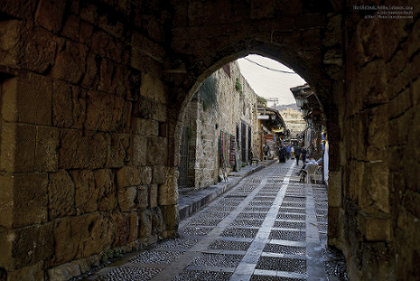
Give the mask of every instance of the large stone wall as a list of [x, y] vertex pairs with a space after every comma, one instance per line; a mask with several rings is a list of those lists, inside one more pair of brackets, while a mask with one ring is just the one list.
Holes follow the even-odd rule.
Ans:
[[120, 2], [114, 5], [92, 1], [0, 1], [1, 16], [0, 29], [1, 146], [0, 155], [0, 277], [6, 270], [8, 280], [63, 280], [82, 273], [107, 258], [112, 249], [120, 249], [123, 253], [174, 235], [176, 229], [176, 171], [167, 165], [168, 145], [167, 87], [162, 80], [162, 63], [165, 52], [161, 46], [165, 35], [155, 15], [163, 12], [157, 7], [142, 7], [140, 3]]
[[[229, 63], [225, 67], [218, 70], [210, 76], [211, 80], [207, 83], [214, 83], [215, 94], [215, 99], [214, 104], [209, 105], [200, 97], [204, 94], [202, 88], [199, 89], [194, 100], [187, 106], [185, 120], [183, 125], [193, 129], [191, 137], [194, 142], [195, 140], [194, 151], [188, 151], [194, 154], [194, 165], [190, 164], [190, 174], [194, 174], [194, 187], [197, 188], [205, 187], [217, 183], [221, 174], [219, 158], [219, 144], [220, 132], [223, 131], [236, 137], [236, 129], [243, 122], [252, 128], [251, 145], [255, 146], [258, 141], [258, 131], [256, 113], [256, 103], [257, 97], [255, 93], [244, 78], [240, 73], [237, 63]], [[248, 157], [248, 130], [247, 128], [245, 149]], [[242, 147], [240, 143], [237, 143], [237, 149], [240, 155]], [[229, 167], [226, 172], [232, 171], [233, 167]], [[190, 113], [196, 111], [196, 115]]]
[[1, 85], [0, 160], [0, 278], [11, 280], [62, 280], [88, 270], [90, 265], [95, 265], [108, 249], [119, 247], [129, 250], [175, 234], [176, 226], [177, 181], [183, 110], [202, 81], [225, 64], [249, 53], [256, 53], [279, 60], [300, 74], [316, 92], [326, 113], [330, 150], [329, 206], [329, 243], [342, 249], [346, 255], [349, 274], [352, 280], [415, 280], [419, 275], [419, 214], [420, 199], [418, 187], [419, 131], [419, 6], [412, 1], [379, 1], [384, 5], [410, 5], [414, 7], [413, 19], [364, 19], [362, 14], [352, 9], [352, 3], [337, 0], [297, 1], [254, 0], [246, 1], [192, 1], [30, 0], [0, 0], [0, 81]]
[[345, 86], [345, 95], [341, 98], [342, 130], [342, 141], [338, 144], [342, 152], [340, 160], [342, 168], [331, 176], [330, 213], [339, 216], [339, 224], [330, 228], [330, 242], [344, 250], [348, 259], [350, 278], [357, 280], [415, 280], [419, 278], [420, 242], [417, 237], [420, 230], [420, 195], [418, 186], [419, 178], [419, 112], [420, 58], [419, 23], [420, 5], [414, 5], [414, 20], [362, 20], [359, 12], [355, 11], [345, 19], [347, 46]]

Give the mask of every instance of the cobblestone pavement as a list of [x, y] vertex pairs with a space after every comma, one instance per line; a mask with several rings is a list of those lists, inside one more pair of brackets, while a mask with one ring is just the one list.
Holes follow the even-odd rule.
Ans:
[[236, 281], [241, 280], [296, 280], [327, 280], [324, 257], [326, 252], [327, 226], [327, 192], [324, 185], [311, 185], [299, 183], [296, 175], [295, 162], [290, 160], [286, 163], [276, 163], [244, 179], [234, 188], [213, 202], [207, 207], [193, 216], [181, 222], [179, 230], [181, 237], [160, 243], [151, 249], [137, 253], [122, 265], [106, 267], [88, 279], [97, 281], [114, 280], [228, 280]]

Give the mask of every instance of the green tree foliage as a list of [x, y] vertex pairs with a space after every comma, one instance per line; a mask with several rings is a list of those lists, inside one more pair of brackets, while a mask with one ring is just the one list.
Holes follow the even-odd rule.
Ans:
[[267, 105], [267, 101], [264, 97], [258, 96], [257, 95], [257, 100], [258, 104], [265, 106]]

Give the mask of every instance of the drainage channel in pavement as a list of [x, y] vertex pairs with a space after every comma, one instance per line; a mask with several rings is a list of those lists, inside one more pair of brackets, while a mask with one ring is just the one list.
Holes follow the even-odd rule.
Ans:
[[181, 222], [179, 229], [180, 237], [175, 239], [166, 241], [149, 250], [143, 251], [131, 258], [128, 263], [103, 269], [89, 279], [98, 281], [113, 280], [229, 280], [236, 281], [241, 280], [326, 280], [322, 256], [325, 249], [327, 221], [327, 197], [325, 187], [291, 182], [290, 179], [294, 170], [294, 160], [284, 164], [274, 164], [246, 178], [230, 191], [193, 216]]

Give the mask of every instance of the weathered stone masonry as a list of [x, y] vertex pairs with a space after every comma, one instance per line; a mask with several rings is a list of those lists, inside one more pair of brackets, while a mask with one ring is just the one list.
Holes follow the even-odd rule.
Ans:
[[8, 280], [42, 280], [47, 269], [51, 281], [80, 274], [97, 264], [108, 248], [128, 251], [173, 235], [176, 229], [176, 171], [167, 165], [168, 149], [167, 90], [161, 79], [164, 50], [161, 46], [165, 36], [151, 7], [148, 16], [145, 7], [127, 2], [114, 5], [89, 1], [1, 1], [0, 6], [5, 19], [0, 22], [1, 121], [0, 180], [1, 184], [0, 201], [0, 271], [7, 271]]
[[250, 53], [261, 54], [278, 60], [296, 70], [317, 93], [326, 113], [330, 147], [329, 211], [329, 244], [339, 247], [345, 254], [351, 280], [415, 280], [419, 275], [420, 243], [416, 236], [419, 232], [420, 200], [418, 186], [419, 148], [419, 23], [420, 6], [411, 1], [372, 1], [376, 4], [413, 6], [413, 19], [403, 20], [363, 19], [363, 14], [352, 9], [353, 3], [338, 0], [298, 1], [255, 0], [245, 1], [115, 1], [107, 0], [69, 1], [29, 0], [0, 0], [0, 81], [1, 85], [0, 166], [0, 277], [9, 280], [58, 280], [77, 275], [99, 261], [108, 248], [122, 247], [126, 251], [173, 235], [176, 229], [177, 169], [183, 110], [200, 83], [213, 72], [230, 61]]
[[[238, 65], [233, 62], [226, 65], [212, 74], [205, 82], [212, 83], [214, 87], [210, 93], [207, 88], [202, 86], [194, 96], [186, 109], [186, 114], [183, 121], [184, 126], [183, 131], [183, 142], [188, 141], [189, 147], [184, 146], [179, 153], [189, 155], [188, 159], [184, 159], [181, 161], [189, 161], [188, 172], [185, 163], [180, 162], [180, 166], [185, 165], [179, 169], [181, 182], [179, 187], [190, 187], [201, 188], [217, 183], [221, 174], [220, 155], [220, 149], [219, 144], [221, 131], [234, 137], [236, 141], [235, 149], [240, 159], [241, 151], [243, 148], [248, 159], [249, 140], [251, 137], [251, 145], [257, 146], [258, 140], [258, 126], [256, 105], [257, 101], [257, 95], [249, 85], [245, 79], [240, 73]], [[244, 123], [247, 129], [244, 136], [245, 144], [241, 144], [241, 123]], [[201, 97], [204, 95], [212, 95], [213, 99], [211, 104], [207, 105], [206, 101]], [[187, 172], [189, 180], [187, 185], [181, 176], [185, 177]], [[233, 166], [226, 165], [226, 171], [229, 172], [233, 170]], [[251, 136], [247, 135], [249, 127], [251, 130]], [[255, 155], [257, 150], [253, 149]], [[245, 160], [244, 166], [248, 164]], [[238, 163], [240, 169], [241, 163]]]

